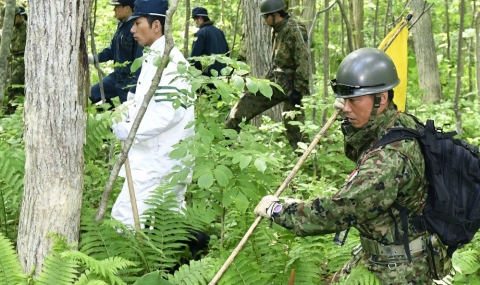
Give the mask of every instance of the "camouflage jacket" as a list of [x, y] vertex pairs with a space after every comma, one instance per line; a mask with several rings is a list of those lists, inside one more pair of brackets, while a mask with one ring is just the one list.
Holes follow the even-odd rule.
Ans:
[[277, 83], [287, 92], [293, 88], [304, 95], [309, 94], [308, 50], [307, 45], [307, 41], [308, 37], [305, 29], [300, 28], [301, 24], [291, 16], [287, 16], [283, 21], [273, 26], [274, 37], [273, 52], [273, 65], [268, 76], [270, 80]]
[[27, 34], [27, 24], [26, 22], [22, 20], [17, 23], [13, 28], [11, 43], [10, 54], [14, 56], [16, 56], [23, 55], [25, 50]]
[[[274, 221], [301, 236], [333, 233], [352, 227], [357, 228], [361, 235], [386, 245], [395, 243], [395, 224], [401, 225], [399, 214], [397, 210], [393, 209], [395, 221], [390, 216], [387, 211], [395, 200], [413, 212], [420, 212], [425, 203], [427, 193], [424, 161], [419, 144], [415, 141], [400, 141], [392, 143], [372, 152], [367, 152], [380, 137], [392, 127], [399, 126], [415, 128], [415, 122], [408, 116], [398, 112], [391, 106], [375, 118], [372, 123], [350, 135], [345, 137], [346, 151], [352, 153], [358, 153], [357, 160], [358, 166], [338, 192], [333, 197], [318, 197], [309, 202], [290, 205], [283, 210], [280, 216]], [[409, 241], [413, 240], [422, 234], [414, 233], [409, 229]]]

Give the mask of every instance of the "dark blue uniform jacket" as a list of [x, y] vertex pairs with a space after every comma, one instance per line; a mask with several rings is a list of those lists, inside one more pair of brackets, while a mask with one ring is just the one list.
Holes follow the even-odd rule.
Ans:
[[[110, 46], [106, 48], [101, 52], [98, 55], [99, 62], [104, 62], [112, 60], [116, 63], [122, 63], [129, 61], [127, 65], [122, 67], [118, 66], [114, 67], [114, 73], [116, 81], [120, 83], [127, 83], [127, 86], [131, 84], [135, 85], [141, 70], [141, 67], [132, 74], [130, 70], [131, 65], [135, 59], [143, 56], [143, 47], [136, 42], [130, 30], [134, 23], [133, 19], [129, 21], [120, 21], [118, 24], [117, 29], [111, 42]], [[131, 87], [129, 92], [135, 93], [136, 87]]]
[[[195, 34], [195, 39], [193, 43], [192, 51], [190, 55], [191, 57], [196, 56], [208, 55], [217, 54], [227, 54], [228, 57], [229, 48], [223, 32], [219, 29], [213, 25], [213, 22], [209, 21], [205, 22]], [[220, 73], [220, 70], [226, 65], [217, 61], [212, 65], [210, 66], [206, 72], [204, 72], [204, 75], [211, 76], [210, 70], [215, 69]], [[195, 67], [200, 70], [202, 69], [200, 62], [195, 62]]]

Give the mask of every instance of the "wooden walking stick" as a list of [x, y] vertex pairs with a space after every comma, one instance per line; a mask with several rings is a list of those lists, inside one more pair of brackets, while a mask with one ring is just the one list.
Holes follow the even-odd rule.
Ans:
[[[336, 110], [334, 114], [330, 118], [320, 131], [315, 137], [312, 142], [284, 181], [280, 186], [274, 195], [278, 198], [294, 177], [307, 158], [311, 152], [328, 129], [333, 123], [341, 111], [342, 110]], [[239, 243], [217, 273], [209, 284], [210, 285], [216, 284], [236, 256], [243, 247], [250, 236], [258, 225], [262, 218], [261, 216], [258, 216]]]
[[[129, 190], [130, 198], [132, 209], [134, 220], [135, 227], [138, 231], [139, 230], [141, 229], [139, 219], [138, 209], [137, 206], [133, 183], [131, 171], [129, 160], [127, 155], [124, 165], [125, 165], [126, 177]], [[123, 150], [124, 145], [124, 141], [122, 141], [121, 144]]]

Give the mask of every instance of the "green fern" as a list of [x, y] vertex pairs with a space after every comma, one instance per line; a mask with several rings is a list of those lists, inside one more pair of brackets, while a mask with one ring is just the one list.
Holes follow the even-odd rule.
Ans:
[[21, 200], [23, 193], [23, 182], [25, 163], [25, 159], [23, 150], [15, 149], [11, 149], [3, 151], [0, 151], [0, 155], [2, 158], [2, 163], [0, 166], [0, 232], [3, 232], [7, 237], [13, 241], [16, 241], [17, 229]]
[[18, 258], [13, 246], [12, 242], [8, 239], [0, 231], [0, 251], [2, 256], [0, 259], [0, 285], [19, 284], [24, 281], [27, 277], [23, 272]]
[[117, 284], [121, 285], [126, 284], [122, 279], [117, 276], [119, 270], [130, 266], [134, 266], [136, 264], [119, 257], [115, 257], [104, 260], [99, 261], [80, 252], [76, 251], [67, 251], [62, 254], [63, 257], [68, 259], [74, 260], [78, 264], [79, 264], [83, 267], [88, 268], [81, 276], [78, 282], [74, 285], [87, 284], [89, 283], [83, 283], [88, 280], [107, 280], [109, 284]]
[[160, 270], [166, 274], [169, 269], [175, 266], [186, 248], [185, 244], [191, 237], [190, 231], [193, 225], [188, 221], [184, 215], [172, 209], [177, 208], [177, 203], [175, 194], [167, 194], [160, 186], [150, 197], [147, 203], [154, 207], [148, 210], [144, 213], [144, 219], [150, 221], [152, 227], [144, 229], [143, 233], [149, 238], [150, 242], [148, 247], [144, 247], [142, 253], [149, 266], [149, 271]]
[[113, 138], [113, 136], [109, 130], [111, 123], [111, 119], [112, 113], [107, 111], [102, 113], [88, 114], [86, 130], [86, 143], [84, 149], [85, 160], [89, 161], [98, 159], [99, 155], [102, 150], [101, 146], [104, 144], [104, 140], [109, 136]]
[[267, 284], [267, 281], [271, 279], [271, 274], [262, 273], [262, 265], [252, 262], [252, 258], [251, 255], [245, 252], [240, 252], [236, 257], [232, 263], [225, 272], [221, 278], [218, 283], [219, 285], [242, 284]]
[[197, 261], [190, 261], [190, 264], [181, 266], [178, 271], [176, 271], [174, 275], [168, 274], [168, 280], [177, 285], [184, 285], [207, 284], [211, 280], [212, 280], [219, 266], [217, 266], [219, 261], [217, 259], [209, 258], [204, 258]]
[[[139, 266], [120, 269], [118, 274], [124, 282], [133, 283], [138, 277], [141, 271], [145, 270], [141, 259], [137, 251], [139, 241], [137, 237], [119, 221], [113, 220], [104, 220], [96, 223], [93, 218], [95, 210], [83, 208], [81, 223], [81, 231], [79, 247], [79, 251], [98, 260], [103, 260], [118, 257], [134, 262]], [[117, 229], [123, 233], [120, 235]]]
[[365, 268], [361, 266], [358, 266], [353, 268], [351, 272], [343, 282], [342, 282], [338, 284], [353, 285], [380, 285], [380, 281], [369, 271]]

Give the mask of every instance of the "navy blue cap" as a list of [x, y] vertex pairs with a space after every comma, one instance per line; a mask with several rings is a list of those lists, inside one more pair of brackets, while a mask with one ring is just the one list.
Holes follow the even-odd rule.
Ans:
[[129, 6], [133, 7], [134, 5], [135, 0], [114, 0], [108, 3], [111, 5], [117, 6], [118, 5]]
[[164, 0], [136, 0], [135, 3], [134, 10], [132, 15], [128, 20], [134, 19], [143, 16], [161, 16], [166, 17], [166, 15], [168, 8], [168, 1]]
[[195, 7], [192, 11], [192, 18], [195, 18], [201, 16], [207, 16], [208, 18], [208, 13], [207, 9], [206, 9], [202, 7]]
[[19, 6], [19, 10], [20, 10], [19, 14], [22, 15], [26, 15], [26, 11], [24, 7], [23, 6]]

